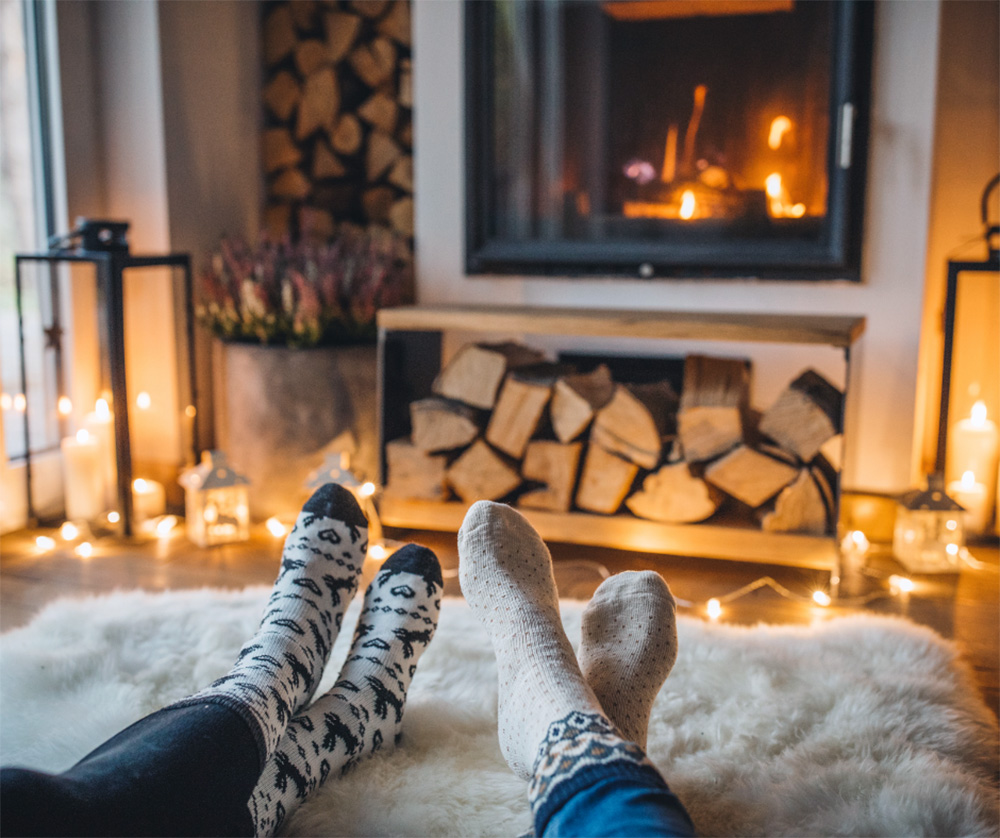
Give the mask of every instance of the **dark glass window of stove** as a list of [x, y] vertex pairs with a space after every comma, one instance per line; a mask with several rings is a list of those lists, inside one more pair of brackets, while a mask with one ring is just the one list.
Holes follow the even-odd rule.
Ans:
[[466, 4], [467, 266], [469, 273], [718, 277], [747, 276], [800, 279], [859, 278], [871, 51], [872, 4], [813, 0], [488, 0]]

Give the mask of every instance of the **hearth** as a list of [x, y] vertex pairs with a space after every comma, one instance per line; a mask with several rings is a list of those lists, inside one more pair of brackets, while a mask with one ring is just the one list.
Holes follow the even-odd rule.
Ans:
[[467, 4], [467, 266], [470, 273], [625, 274], [635, 276], [753, 276], [783, 278], [859, 278], [872, 12], [869, 4], [820, 0], [672, 0], [668, 2], [604, 2], [573, 0], [539, 3], [514, 1]]

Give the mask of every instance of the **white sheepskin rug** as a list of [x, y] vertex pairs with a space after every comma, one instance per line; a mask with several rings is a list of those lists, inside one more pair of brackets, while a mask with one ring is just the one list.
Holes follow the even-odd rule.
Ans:
[[[679, 660], [655, 703], [648, 753], [688, 808], [701, 835], [990, 836], [998, 835], [997, 728], [951, 645], [927, 629], [899, 619], [859, 616], [820, 622], [811, 627], [730, 627], [681, 618]], [[227, 670], [242, 643], [253, 633], [268, 590], [262, 587], [236, 592], [207, 590], [158, 594], [135, 592], [53, 603], [29, 625], [0, 637], [0, 761], [55, 771], [66, 769], [100, 742], [145, 714], [197, 690]], [[500, 754], [496, 734], [496, 673], [490, 643], [462, 600], [447, 599], [436, 638], [421, 661], [407, 701], [403, 740], [396, 750], [367, 761], [346, 776], [332, 779], [285, 824], [286, 835], [515, 836], [531, 826], [523, 783], [509, 772]], [[320, 691], [331, 685], [345, 655], [359, 606], [353, 603]], [[582, 604], [565, 600], [562, 613], [569, 637], [578, 642]]]

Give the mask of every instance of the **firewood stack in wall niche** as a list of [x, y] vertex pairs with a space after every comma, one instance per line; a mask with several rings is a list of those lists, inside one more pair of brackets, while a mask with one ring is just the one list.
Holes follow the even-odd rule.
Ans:
[[410, 435], [386, 443], [387, 496], [408, 500], [472, 502], [479, 499], [501, 500], [525, 508], [560, 513], [623, 514], [670, 524], [716, 523], [758, 527], [768, 531], [825, 535], [834, 532], [842, 445], [842, 391], [813, 369], [804, 370], [763, 411], [750, 407], [750, 363], [744, 359], [689, 355], [683, 359], [680, 394], [667, 378], [639, 383], [615, 376], [604, 362], [579, 369], [546, 360], [542, 353], [519, 343], [476, 343], [463, 346], [436, 376], [431, 394], [409, 404]]
[[262, 153], [267, 189], [265, 223], [271, 234], [326, 239], [333, 234], [338, 222], [389, 227], [412, 239], [413, 230], [411, 32], [409, 0], [282, 0], [262, 5], [263, 102], [264, 118]]

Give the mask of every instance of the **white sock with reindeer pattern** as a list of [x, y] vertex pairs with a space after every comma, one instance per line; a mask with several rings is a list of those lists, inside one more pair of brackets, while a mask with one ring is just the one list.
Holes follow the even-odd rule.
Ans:
[[367, 521], [351, 492], [335, 484], [325, 484], [307, 501], [284, 545], [281, 568], [257, 632], [243, 648], [231, 672], [205, 689], [173, 706], [182, 706], [207, 702], [222, 703], [239, 713], [254, 732], [263, 763], [271, 757], [291, 718], [309, 702], [319, 682], [345, 612], [358, 587], [360, 574], [367, 551]]
[[406, 694], [420, 658], [436, 631], [443, 585], [441, 570], [434, 552], [412, 543], [391, 555], [367, 589], [351, 648], [335, 685], [289, 724], [284, 736], [262, 774], [248, 804], [257, 836], [273, 836], [287, 817], [334, 772], [342, 773], [376, 751], [393, 748], [400, 731]]

